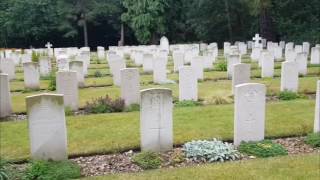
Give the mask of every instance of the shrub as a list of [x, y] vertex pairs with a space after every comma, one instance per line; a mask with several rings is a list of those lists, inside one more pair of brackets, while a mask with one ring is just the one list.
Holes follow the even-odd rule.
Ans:
[[281, 145], [276, 143], [274, 143], [270, 140], [262, 140], [264, 141], [255, 142], [241, 143], [239, 147], [239, 151], [246, 154], [264, 158], [267, 157], [271, 157], [275, 156], [286, 155], [288, 154], [286, 149]]
[[79, 178], [80, 176], [80, 170], [79, 166], [71, 162], [67, 161], [58, 162], [48, 161], [35, 161], [31, 163], [31, 165], [27, 168], [26, 173], [26, 179], [28, 180], [43, 179], [43, 180], [48, 179], [64, 180], [69, 179]]
[[94, 73], [94, 76], [97, 77], [102, 77], [102, 73], [98, 70], [97, 69]]
[[72, 111], [71, 107], [67, 106], [66, 108], [65, 106], [65, 116], [72, 116], [73, 115], [73, 111]]
[[133, 156], [133, 162], [139, 166], [144, 169], [154, 169], [158, 168], [161, 164], [161, 159], [158, 154], [153, 152], [147, 151], [136, 154], [136, 155]]
[[57, 90], [56, 89], [56, 77], [54, 72], [52, 72], [51, 74], [50, 72], [49, 79], [49, 83], [48, 90], [53, 91]]
[[94, 99], [90, 102], [86, 102], [86, 104], [84, 108], [85, 111], [89, 113], [107, 113], [116, 112], [120, 112], [124, 111], [125, 105], [123, 100], [119, 98], [112, 100], [107, 94], [105, 97], [101, 97]]
[[225, 143], [221, 141], [215, 139], [212, 141], [206, 141], [208, 140], [200, 141], [192, 141], [185, 144], [184, 143], [183, 150], [187, 158], [192, 160], [195, 161], [206, 162], [210, 162], [221, 161], [222, 162], [226, 160], [233, 160], [238, 159], [240, 155], [236, 149], [234, 149], [233, 145], [229, 143]]
[[215, 70], [218, 71], [227, 71], [227, 65], [226, 61], [221, 61], [215, 65]]
[[185, 100], [183, 101], [179, 101], [175, 103], [175, 106], [178, 107], [192, 107], [201, 105], [201, 103], [196, 101], [189, 100]]
[[138, 104], [133, 104], [131, 105], [126, 108], [126, 112], [139, 111], [140, 109], [140, 105]]
[[9, 178], [9, 177], [4, 167], [6, 163], [5, 162], [1, 160], [0, 163], [0, 180], [8, 180]]
[[32, 55], [31, 58], [32, 62], [38, 63], [40, 58], [40, 54], [39, 54], [34, 51], [32, 51]]
[[280, 91], [279, 98], [281, 100], [291, 100], [299, 98], [299, 95], [297, 93], [289, 91], [282, 91], [281, 93]]
[[320, 132], [316, 133], [311, 133], [306, 137], [305, 142], [306, 143], [312, 146], [313, 147], [320, 147]]

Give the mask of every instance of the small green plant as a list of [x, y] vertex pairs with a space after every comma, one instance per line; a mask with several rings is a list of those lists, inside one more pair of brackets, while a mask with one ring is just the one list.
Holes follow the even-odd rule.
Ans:
[[280, 91], [279, 98], [281, 100], [291, 100], [299, 98], [299, 95], [297, 93], [289, 91], [282, 91], [281, 93]]
[[31, 56], [32, 62], [38, 63], [40, 58], [40, 54], [39, 54], [34, 51], [32, 51], [32, 58]]
[[55, 73], [52, 72], [52, 74], [51, 72], [48, 78], [49, 80], [48, 90], [53, 91], [57, 90], [56, 89], [56, 78]]
[[102, 77], [102, 73], [98, 70], [97, 69], [94, 73], [94, 76], [97, 77]]
[[320, 147], [320, 132], [316, 133], [312, 133], [308, 134], [308, 135], [305, 140], [305, 143], [311, 145], [313, 147]]
[[210, 162], [221, 161], [222, 162], [226, 160], [235, 160], [239, 158], [240, 156], [237, 150], [235, 149], [234, 148], [232, 144], [224, 142], [215, 139], [211, 141], [203, 140], [202, 142], [201, 140], [197, 141], [192, 141], [185, 144], [184, 143], [183, 150], [187, 158], [192, 160], [195, 161], [206, 162]]
[[94, 99], [91, 100], [91, 102], [86, 102], [86, 104], [84, 108], [85, 111], [89, 113], [104, 113], [119, 112], [123, 112], [125, 108], [124, 100], [118, 98], [114, 100], [107, 95], [105, 97], [101, 97]]
[[221, 61], [215, 65], [215, 70], [218, 71], [227, 71], [227, 65], [226, 61]]
[[8, 176], [7, 172], [4, 167], [6, 164], [6, 162], [1, 160], [0, 161], [0, 180], [9, 180], [9, 176]]
[[69, 161], [56, 162], [50, 161], [35, 161], [31, 163], [31, 165], [27, 168], [26, 173], [26, 178], [24, 179], [31, 180], [59, 180], [63, 180], [79, 178], [81, 176], [80, 171], [80, 167], [74, 163]]
[[246, 154], [264, 158], [267, 157], [279, 156], [288, 154], [286, 149], [281, 145], [276, 143], [274, 143], [270, 140], [262, 140], [264, 141], [255, 142], [241, 143], [239, 147], [239, 151]]
[[139, 111], [140, 109], [140, 105], [138, 104], [133, 104], [131, 105], [125, 108], [127, 109], [124, 111], [128, 112]]
[[175, 103], [175, 107], [192, 107], [201, 105], [201, 103], [196, 101], [189, 100], [185, 100], [183, 101], [178, 101]]
[[66, 107], [65, 108], [65, 116], [72, 116], [73, 114], [72, 108], [68, 106]]
[[139, 166], [144, 169], [154, 169], [158, 168], [161, 164], [161, 159], [158, 154], [153, 152], [147, 151], [136, 154], [136, 155], [133, 156], [133, 162]]

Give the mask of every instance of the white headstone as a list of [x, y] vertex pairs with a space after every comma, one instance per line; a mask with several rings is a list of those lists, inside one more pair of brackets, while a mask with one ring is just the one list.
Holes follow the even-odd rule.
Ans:
[[39, 63], [40, 75], [43, 76], [48, 76], [51, 72], [51, 62], [49, 57], [45, 56], [41, 57], [40, 56]]
[[69, 64], [70, 70], [73, 71], [77, 72], [77, 75], [78, 87], [84, 87], [85, 85], [84, 73], [83, 66], [83, 62], [81, 61], [71, 61]]
[[68, 107], [72, 109], [73, 110], [78, 110], [78, 102], [79, 100], [78, 89], [77, 72], [75, 71], [58, 71], [56, 77], [56, 85], [57, 93], [59, 94], [63, 94], [64, 103], [65, 107]]
[[12, 112], [12, 107], [11, 96], [10, 89], [9, 78], [8, 74], [0, 73], [0, 118], [9, 116]]
[[173, 53], [174, 71], [175, 72], [177, 72], [181, 66], [182, 67], [184, 64], [184, 56], [183, 52], [175, 51]]
[[24, 82], [25, 88], [30, 89], [39, 89], [40, 87], [40, 76], [39, 72], [38, 65], [37, 63], [29, 62], [23, 64], [24, 72]]
[[30, 143], [31, 153], [32, 159], [39, 160], [52, 160], [56, 161], [67, 160], [67, 134], [65, 116], [64, 108], [63, 95], [55, 94], [39, 94], [41, 95], [28, 96], [26, 99], [28, 118]]
[[2, 58], [4, 59], [0, 59], [0, 72], [7, 74], [8, 74], [9, 78], [9, 80], [11, 80], [15, 79], [15, 65], [14, 61], [10, 58]]
[[204, 75], [203, 70], [203, 58], [199, 56], [194, 57], [191, 61], [191, 66], [193, 69], [198, 80], [203, 80], [204, 76], [203, 73]]
[[261, 73], [261, 77], [273, 77], [274, 71], [274, 58], [271, 53], [267, 51], [263, 51], [261, 54], [261, 65], [262, 69]]
[[261, 42], [262, 40], [261, 36], [260, 38], [259, 35], [260, 34], [255, 34], [255, 37], [253, 37], [254, 43], [254, 47], [256, 47], [260, 48], [261, 46], [260, 40]]
[[311, 59], [310, 64], [320, 64], [320, 47], [312, 47], [311, 50]]
[[227, 74], [229, 79], [233, 78], [232, 77], [233, 71], [233, 67], [236, 63], [237, 64], [241, 63], [241, 60], [240, 55], [229, 55], [227, 59]]
[[155, 83], [162, 84], [167, 82], [166, 69], [166, 59], [161, 57], [156, 57], [154, 58], [153, 59], [153, 82]]
[[302, 44], [303, 48], [303, 52], [306, 52], [308, 56], [310, 52], [310, 43], [308, 42], [303, 42], [303, 46]]
[[165, 50], [169, 52], [170, 48], [169, 50], [169, 41], [164, 35], [160, 40], [160, 49]]
[[190, 100], [197, 101], [198, 99], [198, 88], [197, 79], [195, 75], [195, 73], [192, 67], [190, 66], [186, 66], [179, 68], [179, 101]]
[[252, 60], [256, 62], [259, 60], [262, 49], [258, 47], [254, 47], [252, 50], [251, 57]]
[[58, 71], [69, 71], [69, 60], [67, 55], [59, 55], [57, 58], [57, 65]]
[[293, 62], [291, 61], [295, 61], [296, 55], [296, 53], [294, 49], [287, 49], [286, 54], [286, 58], [285, 56], [286, 60], [286, 61]]
[[103, 60], [105, 59], [105, 48], [100, 46], [98, 46], [97, 49], [97, 53], [98, 59]]
[[153, 70], [153, 55], [148, 53], [144, 53], [146, 54], [143, 54], [143, 71], [146, 72], [152, 72]]
[[296, 61], [298, 65], [298, 68], [299, 74], [304, 75], [308, 74], [307, 73], [307, 53], [305, 52], [302, 52], [298, 53], [296, 57]]
[[121, 97], [124, 101], [126, 106], [129, 106], [133, 104], [139, 104], [140, 102], [140, 80], [139, 69], [137, 68], [125, 68], [120, 70], [121, 78]]
[[234, 145], [238, 146], [242, 141], [246, 142], [251, 141], [259, 141], [264, 139], [265, 123], [265, 115], [266, 93], [266, 89], [265, 85], [256, 83], [247, 83], [243, 84], [235, 86], [235, 93], [234, 100], [235, 98], [234, 107]]
[[164, 152], [172, 149], [173, 145], [173, 128], [172, 111], [173, 107], [172, 98], [172, 91], [169, 89], [147, 89], [141, 91], [140, 123], [141, 143], [141, 147], [142, 151]]
[[113, 81], [114, 85], [119, 86], [121, 85], [120, 72], [121, 69], [126, 68], [125, 60], [123, 58], [119, 57], [119, 58], [109, 60], [110, 71], [111, 71], [113, 77]]
[[276, 46], [274, 49], [274, 56], [277, 61], [281, 60], [283, 58], [283, 54], [282, 49], [280, 46]]
[[320, 80], [318, 80], [317, 83], [316, 99], [315, 108], [315, 114], [314, 127], [314, 131], [315, 133], [319, 133], [320, 131]]
[[297, 92], [298, 90], [299, 77], [298, 74], [298, 66], [296, 62], [291, 62], [285, 61], [287, 62], [282, 62], [281, 75], [281, 91], [288, 91]]
[[236, 85], [242, 84], [245, 83], [249, 83], [250, 81], [250, 73], [251, 65], [249, 64], [240, 63], [238, 64], [233, 65], [232, 85], [232, 93], [234, 93], [234, 89]]

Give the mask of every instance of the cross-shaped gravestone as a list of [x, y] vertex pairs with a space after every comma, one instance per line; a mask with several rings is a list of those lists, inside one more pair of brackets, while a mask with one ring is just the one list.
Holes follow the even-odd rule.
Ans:
[[253, 39], [255, 42], [255, 47], [259, 47], [259, 43], [260, 44], [259, 42], [263, 39], [260, 37], [259, 38], [259, 34], [255, 34], [255, 37]]
[[53, 45], [49, 42], [46, 42], [48, 43], [44, 46], [47, 47], [49, 50], [52, 46]]

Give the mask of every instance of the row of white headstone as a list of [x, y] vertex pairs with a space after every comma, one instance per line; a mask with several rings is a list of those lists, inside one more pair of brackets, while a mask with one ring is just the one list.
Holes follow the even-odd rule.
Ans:
[[[27, 97], [26, 100], [28, 116], [31, 154], [33, 159], [52, 160], [63, 160], [67, 159], [67, 130], [64, 112], [64, 98], [62, 94], [42, 94]], [[172, 115], [173, 111], [172, 92], [170, 89], [147, 89], [141, 91], [140, 130], [141, 149], [157, 152], [162, 152], [172, 149], [173, 145], [173, 119]], [[265, 125], [266, 93], [266, 89], [265, 85], [256, 83], [244, 83], [235, 86], [235, 100], [234, 104], [235, 108], [234, 119], [234, 145], [238, 146], [243, 141], [258, 141], [264, 139]], [[315, 133], [320, 131], [320, 110], [320, 81], [317, 81], [317, 90], [315, 112], [314, 129]], [[1, 87], [8, 88], [8, 75], [4, 74], [0, 74], [0, 79]], [[7, 100], [2, 98], [4, 96], [9, 96], [1, 91], [1, 102]], [[2, 115], [3, 109], [0, 110]]]

